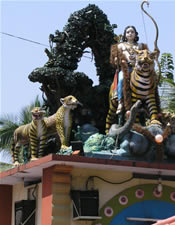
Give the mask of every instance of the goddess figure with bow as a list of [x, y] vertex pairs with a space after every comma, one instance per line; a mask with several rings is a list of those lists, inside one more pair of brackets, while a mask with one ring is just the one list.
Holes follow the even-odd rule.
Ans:
[[[147, 44], [142, 43], [138, 43], [139, 38], [138, 33], [135, 27], [133, 26], [127, 26], [124, 31], [122, 38], [122, 42], [116, 44], [111, 47], [111, 54], [110, 61], [114, 68], [116, 68], [116, 72], [114, 78], [114, 82], [112, 98], [118, 98], [118, 107], [116, 112], [117, 114], [121, 113], [121, 112], [123, 108], [123, 72], [121, 68], [121, 67], [123, 60], [125, 60], [128, 66], [128, 70], [129, 74], [132, 72], [136, 57], [135, 56], [135, 49], [143, 50], [148, 48]], [[157, 46], [158, 34], [158, 28], [156, 23], [154, 19], [145, 11], [143, 7], [143, 6], [145, 2], [148, 6], [149, 5], [149, 1], [143, 1], [141, 5], [141, 9], [142, 9], [144, 13], [150, 17], [154, 23], [156, 28], [156, 39], [154, 43], [155, 48], [153, 50], [157, 52], [156, 59], [159, 69], [160, 71], [160, 67], [158, 62], [159, 50]]]
[[[155, 47], [154, 51], [152, 55], [148, 48], [147, 44], [142, 43], [138, 43], [139, 38], [137, 30], [134, 26], [127, 26], [124, 31], [123, 37], [122, 38], [122, 42], [120, 42], [111, 46], [111, 50], [110, 61], [113, 66], [116, 70], [113, 83], [112, 83], [110, 91], [110, 108], [106, 120], [106, 132], [107, 134], [111, 123], [111, 118], [115, 116], [111, 114], [116, 110], [116, 114], [119, 114], [123, 112], [124, 104], [126, 110], [129, 110], [136, 100], [137, 99], [133, 100], [134, 96], [133, 92], [142, 89], [143, 85], [145, 85], [145, 92], [142, 93], [145, 95], [144, 99], [146, 99], [146, 95], [150, 94], [149, 87], [154, 93], [159, 80], [155, 75], [153, 79], [148, 81], [144, 80], [138, 82], [138, 80], [133, 84], [131, 89], [131, 83], [130, 76], [135, 68], [136, 62], [136, 54], [138, 56], [138, 51], [141, 51], [152, 57], [153, 55], [158, 63], [159, 50], [157, 46], [158, 32], [158, 28], [156, 23], [152, 17], [144, 10], [143, 5], [145, 3], [149, 4], [145, 0], [141, 5], [142, 10], [150, 17], [156, 26], [156, 34]], [[160, 109], [158, 109], [152, 119], [157, 121], [157, 115]], [[127, 93], [131, 91], [132, 88], [132, 99], [129, 99]], [[148, 106], [150, 109], [152, 103], [147, 101]], [[130, 101], [130, 106], [126, 107], [126, 102]], [[157, 105], [157, 101], [155, 99], [154, 104]], [[124, 84], [123, 83], [123, 77], [125, 77]], [[144, 84], [144, 81], [149, 82]], [[127, 80], [127, 85], [125, 84]], [[154, 82], [154, 86], [152, 85]], [[138, 67], [138, 60], [137, 65]], [[151, 114], [153, 110], [152, 109]], [[146, 62], [145, 65], [146, 67]]]

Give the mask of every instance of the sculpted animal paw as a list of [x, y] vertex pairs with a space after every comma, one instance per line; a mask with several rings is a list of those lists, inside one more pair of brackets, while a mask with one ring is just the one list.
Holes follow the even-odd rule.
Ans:
[[35, 161], [39, 159], [35, 157], [33, 157], [32, 156], [31, 161]]
[[61, 145], [61, 149], [66, 150], [69, 148], [69, 147], [65, 145]]
[[23, 164], [16, 161], [14, 162], [14, 166], [19, 166]]
[[161, 122], [155, 119], [151, 121], [151, 125], [152, 124], [162, 125]]

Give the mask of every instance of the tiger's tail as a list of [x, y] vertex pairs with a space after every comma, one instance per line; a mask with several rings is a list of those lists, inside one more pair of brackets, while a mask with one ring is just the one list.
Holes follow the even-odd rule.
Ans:
[[11, 142], [11, 149], [12, 161], [15, 162], [15, 154], [16, 156], [15, 151], [15, 144], [14, 137]]
[[116, 117], [116, 112], [118, 105], [117, 97], [116, 99], [112, 99], [110, 100], [110, 104], [108, 112], [106, 119], [106, 123], [105, 132], [107, 135], [109, 132], [109, 130], [112, 124], [115, 123]]
[[18, 162], [19, 162], [19, 152], [20, 146], [17, 145], [16, 138], [16, 134], [14, 134], [14, 136], [11, 142], [11, 151], [12, 159], [13, 163]]

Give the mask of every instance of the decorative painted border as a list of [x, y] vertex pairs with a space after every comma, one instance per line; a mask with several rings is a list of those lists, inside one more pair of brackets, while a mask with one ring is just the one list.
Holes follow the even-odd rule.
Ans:
[[163, 185], [163, 191], [159, 193], [156, 188], [156, 184], [145, 184], [143, 185], [138, 185], [127, 189], [114, 196], [112, 199], [105, 203], [105, 204], [100, 210], [100, 216], [103, 218], [93, 222], [92, 225], [103, 225], [110, 224], [110, 223], [116, 215], [126, 208], [138, 202], [140, 202], [146, 200], [161, 200], [166, 202], [175, 203], [175, 193], [174, 188], [169, 186]]

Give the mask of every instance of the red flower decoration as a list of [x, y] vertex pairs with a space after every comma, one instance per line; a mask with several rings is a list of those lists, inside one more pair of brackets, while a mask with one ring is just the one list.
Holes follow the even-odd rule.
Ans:
[[170, 195], [171, 200], [174, 201], [175, 201], [175, 192], [172, 192]]
[[153, 192], [154, 196], [158, 198], [160, 198], [162, 196], [163, 192], [159, 192], [156, 187]]
[[144, 197], [144, 191], [141, 189], [137, 189], [135, 193], [136, 197], [140, 199]]
[[127, 196], [123, 195], [122, 194], [119, 198], [119, 203], [122, 205], [126, 205], [128, 203], [128, 199]]
[[107, 207], [104, 209], [104, 213], [107, 217], [111, 217], [113, 214], [113, 209], [111, 207]]

